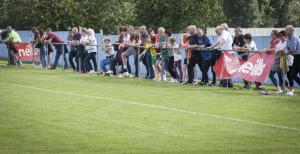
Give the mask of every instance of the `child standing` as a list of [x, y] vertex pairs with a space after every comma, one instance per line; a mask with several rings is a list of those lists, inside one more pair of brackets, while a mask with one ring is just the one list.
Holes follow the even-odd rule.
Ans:
[[170, 38], [170, 45], [173, 51], [174, 57], [174, 69], [177, 74], [177, 81], [181, 83], [182, 81], [183, 74], [181, 64], [182, 59], [180, 51], [178, 47], [179, 47], [174, 38]]

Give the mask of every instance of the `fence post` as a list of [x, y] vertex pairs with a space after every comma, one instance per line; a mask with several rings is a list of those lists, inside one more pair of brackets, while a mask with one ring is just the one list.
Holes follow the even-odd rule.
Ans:
[[[35, 48], [34, 43], [31, 43], [32, 49], [32, 65], [33, 69], [35, 67], [34, 64], [35, 66], [34, 61], [34, 52]], [[20, 61], [20, 60], [19, 59], [19, 61]]]
[[65, 67], [65, 60], [64, 62], [65, 55], [64, 48], [64, 44], [62, 44], [62, 49], [61, 47], [62, 51], [62, 70], [66, 69], [65, 68], [64, 65]]
[[45, 51], [46, 55], [45, 53], [46, 58], [45, 56], [46, 62], [45, 64], [46, 68], [47, 71], [48, 67], [48, 62], [49, 64], [48, 59], [48, 45], [45, 44], [46, 53]]
[[161, 46], [160, 49], [159, 48], [160, 52], [161, 65], [160, 63], [161, 67], [160, 72], [161, 81], [163, 81], [164, 65], [163, 62], [162, 50]]

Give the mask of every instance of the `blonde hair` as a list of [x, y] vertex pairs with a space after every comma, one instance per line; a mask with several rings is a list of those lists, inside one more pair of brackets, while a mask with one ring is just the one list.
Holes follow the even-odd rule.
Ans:
[[107, 38], [104, 38], [103, 42], [109, 42], [110, 44], [111, 40], [109, 37], [105, 37]]
[[227, 32], [228, 30], [228, 24], [226, 23], [222, 23], [220, 26], [224, 27], [222, 28], [225, 29]]

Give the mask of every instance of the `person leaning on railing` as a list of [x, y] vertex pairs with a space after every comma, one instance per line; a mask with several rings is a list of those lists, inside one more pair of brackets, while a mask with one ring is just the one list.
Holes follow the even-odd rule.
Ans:
[[22, 41], [19, 35], [16, 31], [13, 30], [11, 26], [8, 26], [6, 29], [8, 35], [6, 39], [2, 41], [4, 42], [2, 43], [6, 43], [8, 46], [9, 52], [12, 56], [12, 63], [18, 65], [19, 67], [22, 63], [21, 62], [21, 60], [19, 60], [19, 57], [18, 52], [13, 45], [13, 43], [17, 43], [22, 42]]
[[[47, 36], [45, 40], [45, 43], [48, 44], [53, 44], [56, 50], [56, 53], [54, 62], [51, 68], [49, 69], [56, 69], [60, 56], [63, 55], [64, 63], [63, 69], [68, 69], [68, 62], [66, 56], [67, 52], [68, 54], [68, 49], [67, 47], [61, 39], [56, 35], [52, 32], [51, 28], [47, 28], [46, 31]], [[64, 54], [63, 51], [63, 47], [64, 49]]]
[[275, 48], [275, 52], [278, 53], [278, 54], [280, 58], [280, 63], [279, 61], [281, 73], [283, 73], [283, 77], [286, 73], [288, 81], [288, 82], [285, 81], [288, 89], [286, 93], [288, 95], [294, 95], [294, 91], [293, 89], [294, 83], [292, 73], [293, 67], [292, 69], [293, 64], [294, 56], [290, 54], [286, 54], [286, 42], [287, 38], [286, 33], [284, 30], [279, 32], [279, 37], [280, 41]]
[[[235, 36], [233, 40], [233, 45], [232, 43], [233, 50], [236, 50], [241, 47], [244, 47], [245, 44], [243, 36], [242, 30], [240, 26], [236, 26], [238, 27], [235, 27], [234, 32], [235, 32]], [[241, 60], [245, 61], [249, 60], [248, 59], [249, 54], [244, 52], [238, 52], [238, 55]], [[244, 89], [249, 90], [250, 86], [250, 82], [246, 80], [243, 79], [244, 85]]]
[[46, 37], [45, 38], [45, 33], [43, 29], [34, 27], [32, 29], [33, 34], [34, 32], [34, 37], [32, 43], [34, 43], [34, 48], [38, 48], [40, 53], [40, 61], [43, 68], [44, 68], [48, 67], [46, 65], [47, 62], [46, 61], [46, 51], [44, 41]]
[[[255, 43], [252, 39], [252, 35], [248, 33], [244, 35], [243, 34], [244, 43], [245, 43], [243, 47], [237, 47], [239, 46], [234, 47], [234, 51], [235, 50], [241, 53], [245, 53], [243, 55], [249, 56], [249, 51], [256, 51], [257, 49], [257, 47]], [[244, 89], [249, 90], [250, 90], [251, 82], [246, 80], [244, 80], [245, 82]], [[262, 87], [257, 86], [259, 85], [257, 84], [256, 84], [256, 90], [257, 90]]]
[[[73, 27], [69, 33], [70, 33], [70, 35], [68, 39], [68, 40], [70, 44], [70, 45], [69, 62], [74, 72], [75, 71], [76, 71], [79, 64], [79, 63], [76, 62], [79, 60], [76, 60], [76, 56], [78, 52], [78, 45], [80, 41], [81, 37], [81, 33], [80, 35], [78, 28], [77, 27]], [[73, 60], [75, 59], [76, 67]]]
[[[221, 55], [221, 52], [217, 50], [232, 50], [232, 38], [229, 32], [228, 32], [221, 26], [217, 26], [215, 30], [215, 31], [218, 36], [218, 38], [216, 42], [211, 46], [207, 48], [209, 49], [213, 49], [213, 57], [211, 61], [211, 67], [213, 75], [213, 79], [212, 86], [216, 86], [216, 75], [212, 68]], [[223, 82], [219, 83], [224, 87], [232, 87], [232, 84], [231, 86], [229, 82], [228, 84], [228, 80], [221, 80]]]
[[286, 28], [287, 41], [286, 45], [287, 51], [288, 54], [292, 54], [294, 55], [294, 59], [292, 68], [292, 72], [293, 80], [296, 81], [297, 84], [300, 85], [300, 77], [299, 79], [298, 75], [300, 72], [300, 41], [299, 37], [295, 34], [294, 33], [294, 27], [291, 25], [287, 25]]
[[8, 37], [8, 32], [5, 30], [1, 31], [3, 30], [0, 30], [1, 39], [1, 43], [4, 43], [7, 47], [8, 63], [7, 64], [8, 66], [13, 65], [15, 65], [14, 60], [12, 59], [14, 59], [11, 53], [10, 52], [9, 43], [5, 43], [5, 41]]
[[[95, 33], [93, 29], [89, 28], [87, 31], [88, 38], [87, 39], [86, 46], [86, 50], [88, 54], [87, 55], [84, 60], [85, 62], [86, 68], [88, 73], [91, 74], [96, 73], [98, 69], [97, 68], [97, 63], [96, 59], [97, 51], [97, 41], [95, 37]], [[93, 69], [91, 64], [90, 62], [91, 59], [93, 63]]]
[[[280, 68], [280, 57], [277, 51], [275, 51], [276, 46], [280, 43], [279, 34], [280, 33], [276, 30], [272, 30], [271, 35], [272, 40], [271, 41], [269, 47], [266, 49], [264, 49], [268, 52], [275, 52], [275, 58], [270, 71], [269, 77], [274, 85], [277, 89], [276, 93], [283, 93], [282, 89], [283, 87], [283, 83], [282, 74]], [[275, 74], [277, 74], [279, 81], [279, 85], [277, 79], [275, 78]]]
[[81, 37], [79, 43], [78, 50], [75, 60], [76, 58], [77, 68], [77, 72], [82, 73], [86, 73], [86, 68], [84, 60], [87, 55], [86, 46], [85, 46], [88, 39], [87, 30], [86, 28], [82, 28], [80, 34], [81, 32]]

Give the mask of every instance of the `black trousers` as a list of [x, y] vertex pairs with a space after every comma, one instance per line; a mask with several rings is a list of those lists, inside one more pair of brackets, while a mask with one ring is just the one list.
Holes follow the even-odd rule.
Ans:
[[[122, 67], [122, 72], [124, 70], [122, 61], [121, 61], [117, 59], [119, 58], [115, 57], [113, 58], [112, 59], [110, 64], [110, 68], [112, 72], [113, 70], [113, 75], [116, 75], [116, 70], [117, 72], [116, 67], [117, 66], [121, 65]], [[130, 74], [131, 74], [131, 68], [129, 64], [129, 61], [127, 61], [127, 69]]]
[[194, 53], [192, 54], [190, 60], [189, 58], [189, 62], [187, 66], [188, 70], [188, 83], [192, 83], [193, 82], [194, 74], [194, 68], [196, 64], [197, 64], [200, 69], [201, 67], [201, 57], [200, 52], [198, 53]]
[[[69, 54], [69, 62], [71, 66], [73, 69], [74, 70], [76, 70], [76, 68], [73, 60], [76, 56], [77, 55], [77, 51], [75, 50], [71, 50]], [[76, 67], [78, 65], [75, 59]]]
[[209, 60], [205, 60], [201, 59], [200, 64], [200, 69], [202, 73], [202, 77], [201, 82], [207, 84], [209, 79], [208, 78], [208, 71], [210, 66], [210, 62]]
[[296, 55], [295, 54], [292, 68], [292, 72], [293, 80], [296, 81], [297, 84], [300, 85], [300, 79], [298, 75], [300, 72], [300, 55]]

